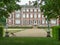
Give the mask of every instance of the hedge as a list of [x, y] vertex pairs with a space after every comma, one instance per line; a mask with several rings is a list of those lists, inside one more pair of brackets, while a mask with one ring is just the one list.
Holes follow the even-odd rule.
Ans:
[[52, 27], [52, 35], [54, 39], [60, 40], [60, 26], [56, 26]]
[[32, 27], [27, 26], [29, 27], [25, 26], [27, 27], [21, 27], [15, 26], [17, 27], [7, 27], [10, 28], [15, 28], [26, 29], [32, 29], [34, 27], [30, 26]]
[[0, 37], [3, 37], [3, 28], [4, 27], [0, 26]]

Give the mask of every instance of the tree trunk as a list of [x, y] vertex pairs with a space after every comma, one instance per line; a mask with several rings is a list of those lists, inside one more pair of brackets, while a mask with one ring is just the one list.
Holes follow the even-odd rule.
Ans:
[[60, 25], [60, 15], [59, 17], [59, 27]]
[[48, 24], [47, 36], [47, 37], [51, 37], [50, 34], [50, 22], [47, 18], [47, 24], [48, 22], [47, 26]]

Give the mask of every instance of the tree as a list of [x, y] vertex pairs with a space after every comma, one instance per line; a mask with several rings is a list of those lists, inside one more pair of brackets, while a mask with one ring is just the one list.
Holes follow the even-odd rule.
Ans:
[[8, 18], [10, 14], [11, 13], [16, 10], [21, 9], [20, 5], [19, 5], [16, 3], [21, 1], [19, 0], [0, 0], [0, 22], [2, 17], [2, 19], [7, 18]]
[[43, 14], [48, 23], [47, 25], [48, 25], [47, 37], [50, 37], [50, 19], [54, 17], [55, 19], [57, 14], [54, 12], [53, 13], [52, 7], [49, 6], [53, 6], [51, 4], [53, 3], [49, 1], [52, 1], [50, 0], [40, 0], [42, 1], [38, 4], [38, 2], [39, 1], [35, 1], [34, 6], [38, 5], [37, 4], [40, 6], [41, 12], [43, 12]]
[[[51, 15], [49, 15], [53, 18], [59, 18], [59, 26], [60, 24], [60, 0], [45, 0], [45, 5], [43, 5], [44, 9], [43, 7], [43, 11], [45, 8], [45, 12], [49, 11], [50, 13], [51, 11]], [[41, 7], [42, 7], [42, 6], [41, 5]], [[48, 16], [48, 15], [47, 14], [47, 16]], [[50, 19], [51, 19], [51, 18], [50, 17]]]
[[[56, 18], [59, 18], [59, 26], [60, 24], [60, 0], [41, 0], [40, 5], [39, 3], [40, 7], [40, 8], [44, 15], [44, 18], [45, 16], [48, 22], [48, 31], [49, 29], [49, 23], [50, 19], [54, 18], [58, 19]], [[43, 6], [43, 1], [45, 4]], [[37, 5], [38, 1], [37, 3], [34, 4]]]

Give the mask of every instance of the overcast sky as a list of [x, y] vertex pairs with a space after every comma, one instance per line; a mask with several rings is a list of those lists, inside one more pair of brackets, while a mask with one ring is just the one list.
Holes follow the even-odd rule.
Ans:
[[23, 5], [27, 3], [29, 2], [27, 1], [36, 1], [34, 0], [20, 0], [22, 1], [18, 4]]

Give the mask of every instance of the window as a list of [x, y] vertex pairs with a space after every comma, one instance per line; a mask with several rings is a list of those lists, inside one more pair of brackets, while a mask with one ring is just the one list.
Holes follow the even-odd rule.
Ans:
[[28, 20], [23, 20], [23, 24], [25, 25], [28, 25]]
[[26, 9], [27, 12], [29, 12], [29, 9]]
[[46, 23], [45, 22], [45, 20], [42, 20], [42, 24]]
[[26, 20], [23, 20], [23, 24], [25, 25], [26, 24]]
[[38, 9], [38, 12], [40, 12], [40, 9]]
[[56, 24], [56, 20], [51, 20], [51, 24]]
[[20, 13], [20, 10], [16, 10], [18, 11], [15, 11], [15, 13]]
[[42, 15], [42, 18], [44, 18], [44, 15]]
[[20, 18], [20, 14], [18, 13], [17, 12], [15, 18]]
[[31, 13], [30, 18], [33, 18], [33, 15]]
[[25, 12], [25, 9], [22, 10]]
[[34, 25], [37, 25], [37, 20], [32, 20], [34, 21]]
[[9, 18], [11, 18], [12, 14], [11, 15], [10, 13]]
[[23, 14], [23, 18], [25, 18], [25, 14]]
[[35, 13], [37, 10], [38, 9], [34, 9]]
[[13, 21], [9, 20], [9, 24], [10, 23]]
[[26, 17], [29, 18], [29, 14], [27, 14]]
[[29, 24], [33, 24], [33, 20], [29, 20]]
[[20, 20], [15, 20], [15, 24], [20, 24]]
[[46, 25], [48, 23], [46, 19]]
[[37, 14], [34, 14], [34, 18], [37, 18]]
[[40, 16], [42, 15], [38, 14], [38, 18], [42, 17]]
[[40, 24], [40, 20], [38, 20], [38, 24]]
[[31, 12], [33, 12], [33, 9], [30, 9]]

